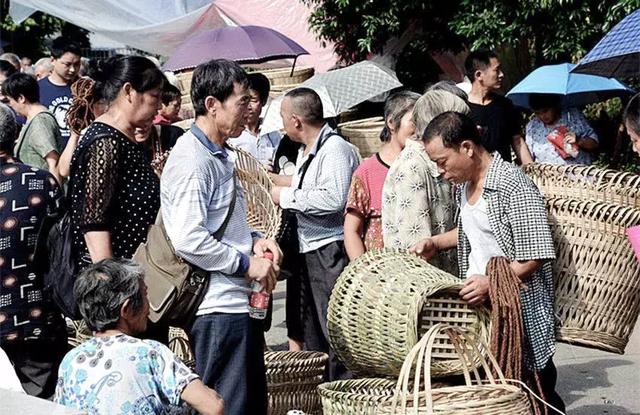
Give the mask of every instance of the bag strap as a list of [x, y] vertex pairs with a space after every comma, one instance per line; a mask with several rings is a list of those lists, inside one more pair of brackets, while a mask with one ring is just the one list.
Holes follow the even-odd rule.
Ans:
[[46, 114], [50, 116], [54, 121], [57, 127], [58, 125], [57, 121], [54, 115], [47, 111], [43, 111], [35, 115], [34, 117], [28, 124], [22, 136], [22, 140], [20, 140], [19, 146], [15, 152], [15, 156], [19, 159], [19, 154], [24, 144], [25, 140], [27, 136], [27, 133], [32, 125], [33, 125], [33, 121], [40, 115], [42, 114]]
[[213, 234], [214, 238], [220, 241], [222, 238], [235, 208], [236, 199], [237, 195], [237, 191], [236, 187], [237, 183], [236, 178], [235, 171], [234, 169], [233, 178], [233, 191], [232, 198], [229, 209], [225, 218], [225, 219], [219, 229]]
[[303, 181], [309, 168], [311, 163], [322, 147], [331, 137], [335, 136], [339, 137], [343, 139], [340, 135], [336, 134], [329, 134], [325, 139], [320, 141], [317, 146], [315, 154], [310, 154], [308, 158], [305, 162], [301, 168], [301, 174], [297, 189], [301, 189], [302, 187]]

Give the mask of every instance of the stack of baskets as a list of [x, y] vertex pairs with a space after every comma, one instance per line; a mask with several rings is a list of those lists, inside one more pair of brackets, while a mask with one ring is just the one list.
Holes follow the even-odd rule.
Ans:
[[[473, 337], [480, 341], [488, 341], [489, 313], [484, 307], [472, 307], [459, 299], [458, 294], [461, 287], [459, 279], [430, 265], [424, 260], [400, 250], [383, 249], [369, 251], [351, 263], [343, 272], [333, 288], [328, 311], [328, 326], [329, 338], [333, 349], [345, 366], [357, 375], [367, 377], [359, 380], [333, 382], [321, 385], [319, 389], [325, 414], [330, 413], [371, 414], [381, 402], [388, 401], [393, 394], [393, 382], [388, 378], [396, 378], [400, 373], [406, 356], [418, 342], [421, 336], [435, 325], [443, 322], [468, 329]], [[440, 333], [434, 343], [431, 373], [438, 378], [463, 373], [464, 368], [456, 353], [455, 347], [445, 334]]]
[[273, 98], [283, 94], [283, 93], [300, 85], [300, 84], [314, 75], [314, 69], [311, 67], [295, 67], [292, 74], [290, 67], [282, 67], [284, 68], [267, 69], [263, 69], [256, 71], [265, 75], [269, 79], [271, 87], [270, 96]]
[[345, 137], [358, 148], [362, 157], [366, 158], [378, 152], [383, 144], [380, 138], [380, 134], [384, 126], [384, 121], [383, 117], [374, 117], [370, 118], [345, 122], [338, 125], [338, 132]]
[[576, 344], [622, 354], [640, 313], [640, 267], [625, 233], [626, 228], [640, 224], [640, 176], [634, 174], [583, 166], [558, 166], [535, 164], [524, 169], [544, 194], [554, 239], [557, 259], [554, 263], [555, 307], [559, 320], [556, 339], [572, 344]]
[[191, 82], [193, 73], [193, 69], [184, 71], [175, 74], [178, 82], [177, 86], [181, 93], [181, 107], [180, 116], [184, 119], [193, 118], [195, 115], [190, 93], [191, 89]]

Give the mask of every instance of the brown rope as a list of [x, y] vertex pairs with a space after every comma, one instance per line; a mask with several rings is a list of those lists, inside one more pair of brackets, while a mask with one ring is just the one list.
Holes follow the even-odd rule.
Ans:
[[91, 110], [91, 104], [93, 104], [93, 96], [95, 88], [95, 81], [88, 77], [81, 77], [71, 86], [71, 90], [74, 97], [66, 116], [67, 124], [74, 133], [78, 134], [90, 124], [94, 120], [94, 116]]
[[[545, 399], [537, 372], [532, 373], [523, 366], [524, 360], [525, 338], [520, 296], [521, 280], [513, 271], [508, 260], [503, 257], [494, 257], [488, 262], [487, 273], [490, 282], [489, 293], [492, 308], [491, 313], [491, 352], [495, 355], [500, 367], [506, 378], [520, 380], [529, 386], [532, 390], [536, 390], [543, 400]], [[541, 414], [539, 405], [532, 399], [532, 406], [536, 415]], [[549, 414], [545, 405], [543, 414]]]

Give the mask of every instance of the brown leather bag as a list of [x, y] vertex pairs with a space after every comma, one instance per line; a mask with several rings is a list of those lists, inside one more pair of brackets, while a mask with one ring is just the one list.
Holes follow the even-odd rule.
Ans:
[[[144, 279], [147, 286], [150, 309], [149, 319], [154, 322], [163, 321], [174, 327], [189, 328], [193, 322], [198, 308], [208, 288], [210, 273], [187, 262], [177, 255], [167, 235], [160, 210], [155, 223], [149, 227], [147, 241], [139, 246], [132, 258], [145, 269]], [[235, 185], [229, 210], [221, 227], [213, 235], [217, 240], [221, 240], [228, 223], [235, 207], [236, 191]]]

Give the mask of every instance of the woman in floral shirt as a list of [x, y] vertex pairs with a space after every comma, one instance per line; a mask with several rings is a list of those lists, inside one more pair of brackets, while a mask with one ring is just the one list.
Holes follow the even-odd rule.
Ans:
[[352, 180], [346, 207], [344, 231], [345, 247], [350, 260], [354, 259], [363, 254], [366, 250], [383, 247], [381, 218], [382, 200], [382, 190], [385, 179], [390, 166], [403, 149], [408, 138], [414, 135], [415, 127], [412, 117], [413, 107], [419, 96], [416, 92], [404, 91], [390, 96], [385, 103], [384, 113], [385, 125], [381, 133], [380, 138], [384, 143], [380, 151], [362, 162], [355, 172]]

